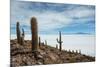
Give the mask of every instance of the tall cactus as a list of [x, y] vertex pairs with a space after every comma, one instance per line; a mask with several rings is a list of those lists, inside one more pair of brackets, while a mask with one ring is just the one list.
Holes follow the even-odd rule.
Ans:
[[17, 38], [17, 42], [20, 44], [20, 35], [21, 37], [20, 30], [20, 26], [19, 22], [17, 22], [16, 27]]
[[32, 51], [37, 50], [38, 50], [39, 47], [38, 42], [38, 32], [37, 21], [35, 17], [32, 17], [31, 20], [31, 27], [32, 39]]
[[61, 31], [59, 31], [59, 41], [57, 37], [57, 41], [59, 44], [59, 49], [61, 52], [62, 48], [62, 44], [63, 42], [61, 38]]

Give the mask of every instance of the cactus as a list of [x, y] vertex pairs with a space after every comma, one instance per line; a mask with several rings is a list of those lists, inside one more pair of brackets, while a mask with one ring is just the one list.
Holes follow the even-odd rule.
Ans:
[[23, 45], [24, 45], [24, 40], [22, 35], [20, 39], [20, 44]]
[[47, 45], [47, 40], [45, 40], [45, 45]]
[[43, 45], [46, 43], [42, 42], [42, 46]]
[[57, 41], [59, 44], [59, 49], [61, 52], [62, 48], [62, 43], [61, 34], [61, 30], [59, 33], [59, 41], [57, 37]]
[[19, 26], [20, 26], [19, 22], [17, 22], [16, 27], [17, 39], [17, 41], [20, 45], [20, 38], [21, 34], [20, 36], [20, 30]]
[[22, 35], [24, 39], [25, 36], [24, 29], [22, 27]]
[[81, 48], [79, 51], [79, 54], [81, 54]]
[[39, 36], [39, 48], [41, 45], [41, 40]]
[[58, 45], [56, 43], [56, 49], [58, 49]]
[[72, 53], [74, 53], [74, 50], [72, 50]]
[[69, 53], [71, 53], [71, 50], [69, 48]]
[[68, 52], [68, 50], [65, 51]]
[[21, 40], [20, 43], [22, 45], [24, 45], [24, 38], [25, 34], [24, 33], [24, 29], [22, 27], [22, 34], [20, 40]]
[[38, 30], [37, 25], [37, 21], [35, 17], [33, 17], [32, 16], [31, 21], [30, 25], [31, 23], [31, 28], [32, 40], [32, 51], [38, 50], [39, 47], [38, 42]]
[[78, 50], [76, 50], [76, 53], [78, 53]]

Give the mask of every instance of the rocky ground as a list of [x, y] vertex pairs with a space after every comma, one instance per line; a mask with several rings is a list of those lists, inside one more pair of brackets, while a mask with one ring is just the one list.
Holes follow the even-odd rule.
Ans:
[[37, 51], [32, 52], [31, 47], [31, 42], [30, 40], [26, 40], [24, 44], [25, 45], [19, 45], [17, 42], [17, 40], [10, 40], [11, 50], [11, 67], [26, 66], [37, 65], [54, 64], [69, 63], [84, 62], [91, 62], [95, 61], [95, 57], [88, 56], [78, 53], [66, 51], [65, 50], [59, 51], [57, 48], [46, 45], [41, 45], [39, 50]]

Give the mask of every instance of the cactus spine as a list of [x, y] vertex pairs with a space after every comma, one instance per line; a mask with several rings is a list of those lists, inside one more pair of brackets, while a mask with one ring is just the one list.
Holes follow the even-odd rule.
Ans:
[[21, 34], [20, 36], [20, 30], [19, 26], [20, 26], [19, 22], [17, 22], [16, 27], [17, 39], [17, 41], [20, 45], [20, 38]]
[[32, 17], [31, 20], [31, 27], [32, 39], [32, 51], [37, 50], [38, 50], [39, 47], [38, 42], [38, 32], [37, 25], [37, 21], [35, 17]]
[[57, 41], [59, 44], [59, 49], [61, 52], [62, 48], [62, 42], [63, 44], [61, 37], [61, 31], [59, 31], [59, 41], [57, 37]]

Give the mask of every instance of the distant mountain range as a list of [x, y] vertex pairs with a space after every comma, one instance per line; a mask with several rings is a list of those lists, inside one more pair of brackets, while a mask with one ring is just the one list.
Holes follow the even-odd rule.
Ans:
[[[87, 35], [91, 35], [91, 33], [86, 33], [82, 32], [78, 32], [76, 33], [66, 33], [67, 34], [80, 34]], [[65, 33], [64, 33], [64, 34], [65, 34]]]

